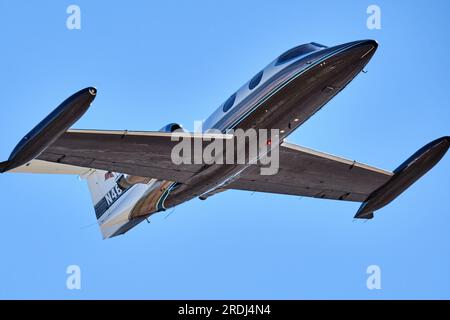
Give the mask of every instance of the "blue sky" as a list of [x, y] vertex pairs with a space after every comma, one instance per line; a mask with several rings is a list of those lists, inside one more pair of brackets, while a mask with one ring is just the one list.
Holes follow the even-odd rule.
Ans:
[[[133, 1], [110, 3], [95, 1], [2, 1], [0, 5], [0, 34], [3, 45], [0, 63], [0, 159], [5, 159], [22, 136], [71, 93], [90, 85], [97, 86], [99, 93], [91, 109], [74, 127], [78, 128], [156, 130], [170, 122], [178, 122], [192, 130], [194, 120], [203, 120], [235, 90], [281, 53], [298, 44], [315, 41], [329, 46], [364, 38], [375, 38], [380, 45], [365, 74], [361, 74], [342, 92], [289, 138], [291, 142], [392, 170], [425, 143], [450, 132], [448, 41], [450, 3], [446, 1], [232, 1]], [[204, 201], [194, 200], [178, 207], [168, 216], [167, 212], [153, 216], [150, 224], [143, 223], [125, 236], [103, 241], [97, 226], [87, 186], [73, 176], [21, 175], [6, 174], [0, 176], [2, 231], [0, 235], [0, 298], [46, 298], [69, 299], [93, 298], [208, 299], [412, 298], [450, 298], [450, 159], [448, 155], [427, 175], [367, 223], [352, 221], [359, 204], [353, 203], [234, 191], [228, 191]], [[81, 267], [82, 290], [66, 289], [66, 267], [74, 264]], [[381, 7], [382, 30], [368, 30], [366, 9], [371, 3]], [[381, 290], [368, 290], [366, 268], [374, 263], [382, 268]], [[81, 30], [66, 29], [67, 8], [71, 3], [81, 7]]]

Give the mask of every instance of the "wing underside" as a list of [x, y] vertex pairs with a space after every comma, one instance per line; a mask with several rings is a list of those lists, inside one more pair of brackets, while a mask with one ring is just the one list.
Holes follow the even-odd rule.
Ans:
[[177, 139], [173, 139], [173, 133], [157, 132], [115, 131], [85, 130], [69, 130], [37, 157], [38, 160], [67, 165], [124, 173], [137, 176], [183, 182], [190, 178], [202, 168], [203, 164], [194, 164], [194, 158], [190, 159], [191, 164], [175, 164], [172, 160], [172, 150], [177, 143], [185, 137], [189, 138], [193, 150], [196, 140], [203, 144], [202, 148], [213, 139], [232, 139], [231, 135], [211, 134], [206, 135], [183, 133], [176, 133]]
[[363, 201], [375, 190], [387, 182], [392, 177], [393, 173], [353, 161], [341, 158], [288, 143], [283, 143], [280, 147], [279, 157], [280, 167], [277, 175], [260, 175], [258, 166], [252, 166], [242, 173], [238, 179], [225, 187], [229, 189], [235, 189], [264, 192], [329, 199], [353, 201]]
[[[203, 169], [203, 164], [174, 164], [171, 157], [172, 148], [179, 142], [171, 138], [172, 133], [156, 132], [81, 130], [70, 130], [65, 133], [34, 160], [26, 165], [18, 168], [12, 172], [57, 173], [82, 175], [88, 173], [89, 169], [95, 169], [125, 173], [138, 176], [175, 181], [182, 183]], [[280, 168], [276, 175], [260, 175], [259, 166], [251, 166], [240, 175], [239, 179], [227, 185], [225, 189], [235, 189], [350, 201], [363, 201], [375, 190], [384, 184], [392, 177], [392, 173], [366, 165], [284, 142], [280, 147]], [[204, 145], [213, 139], [232, 139], [230, 135], [216, 135], [212, 134], [207, 136], [186, 134], [192, 141], [200, 139]]]
[[[450, 138], [446, 136], [431, 142], [420, 149], [393, 172], [387, 171], [356, 162], [288, 143], [282, 143], [279, 150], [279, 172], [274, 175], [261, 175], [258, 165], [250, 165], [231, 182], [220, 187], [220, 191], [232, 189], [272, 193], [328, 199], [364, 202], [358, 213], [357, 218], [373, 218], [373, 211], [377, 210], [391, 201], [405, 190], [430, 169], [441, 159], [450, 146]], [[207, 167], [202, 162], [195, 164], [193, 155], [188, 163], [176, 164], [172, 158], [173, 149], [180, 140], [187, 137], [192, 149], [199, 145], [203, 149], [214, 140], [221, 139], [223, 144], [227, 139], [234, 139], [233, 135], [177, 133], [177, 140], [172, 133], [157, 132], [101, 131], [95, 130], [68, 130], [42, 152], [36, 159], [12, 170], [12, 172], [27, 172], [87, 175], [90, 169], [102, 170], [189, 184], [189, 179], [201, 176]]]

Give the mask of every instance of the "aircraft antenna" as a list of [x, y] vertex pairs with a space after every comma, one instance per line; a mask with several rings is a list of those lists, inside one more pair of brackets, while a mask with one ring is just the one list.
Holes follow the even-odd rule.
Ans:
[[98, 224], [99, 223], [95, 222], [88, 225], [84, 226], [82, 226], [79, 228], [82, 230], [87, 229], [93, 226]]
[[175, 211], [175, 207], [173, 207], [171, 211], [166, 215], [164, 219], [166, 219]]

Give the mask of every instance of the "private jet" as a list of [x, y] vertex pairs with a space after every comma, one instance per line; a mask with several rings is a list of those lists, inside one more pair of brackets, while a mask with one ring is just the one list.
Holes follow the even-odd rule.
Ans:
[[[226, 190], [241, 190], [357, 202], [362, 202], [355, 219], [372, 219], [375, 212], [392, 201], [440, 161], [450, 146], [450, 136], [445, 136], [431, 142], [420, 149], [393, 171], [384, 170], [289, 143], [284, 140], [350, 83], [365, 67], [376, 51], [379, 44], [373, 40], [361, 40], [330, 47], [313, 42], [292, 48], [278, 57], [235, 92], [204, 122], [201, 134], [191, 135], [192, 143], [207, 145], [212, 141], [233, 139], [230, 129], [279, 129], [279, 143], [272, 145], [279, 150], [279, 169], [275, 175], [260, 175], [260, 161], [242, 164], [173, 163], [170, 152], [178, 142], [173, 139], [174, 132], [183, 135], [181, 124], [171, 123], [157, 131], [99, 130], [71, 129], [72, 125], [87, 111], [97, 94], [97, 88], [88, 87], [69, 97], [25, 136], [12, 151], [8, 160], [0, 163], [0, 172], [19, 173], [72, 174], [87, 180], [97, 220], [104, 239], [122, 235], [153, 214], [171, 208], [197, 197], [203, 200]], [[210, 133], [211, 128], [223, 134]]]

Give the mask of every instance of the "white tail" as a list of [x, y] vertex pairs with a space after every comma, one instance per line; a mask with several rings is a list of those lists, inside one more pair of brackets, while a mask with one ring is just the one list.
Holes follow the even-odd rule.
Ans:
[[[160, 184], [155, 184], [156, 180], [143, 177], [130, 176], [119, 173], [49, 162], [38, 160], [33, 160], [25, 165], [11, 170], [11, 172], [61, 174], [79, 175], [81, 179], [86, 180], [89, 188], [95, 213], [103, 238], [110, 238], [124, 233], [145, 219], [145, 215], [141, 215], [130, 220], [130, 215], [134, 207], [144, 195], [148, 194], [151, 186], [155, 189], [158, 195], [166, 190], [159, 188]], [[144, 206], [144, 210], [149, 208]], [[160, 197], [155, 198], [157, 201]]]
[[143, 189], [140, 191], [135, 189], [130, 201], [126, 194], [129, 189], [133, 188], [134, 184], [130, 184], [129, 181], [124, 174], [100, 170], [91, 170], [90, 173], [84, 176], [87, 181], [91, 196], [98, 224], [104, 239], [124, 233], [144, 219], [143, 218], [130, 221], [129, 218], [130, 211], [143, 193], [144, 193], [148, 186], [142, 183], [138, 188]]
[[86, 177], [97, 219], [100, 223], [101, 218], [106, 211], [123, 195], [125, 189], [117, 183], [120, 178], [122, 174], [107, 171], [99, 170], [93, 170]]

